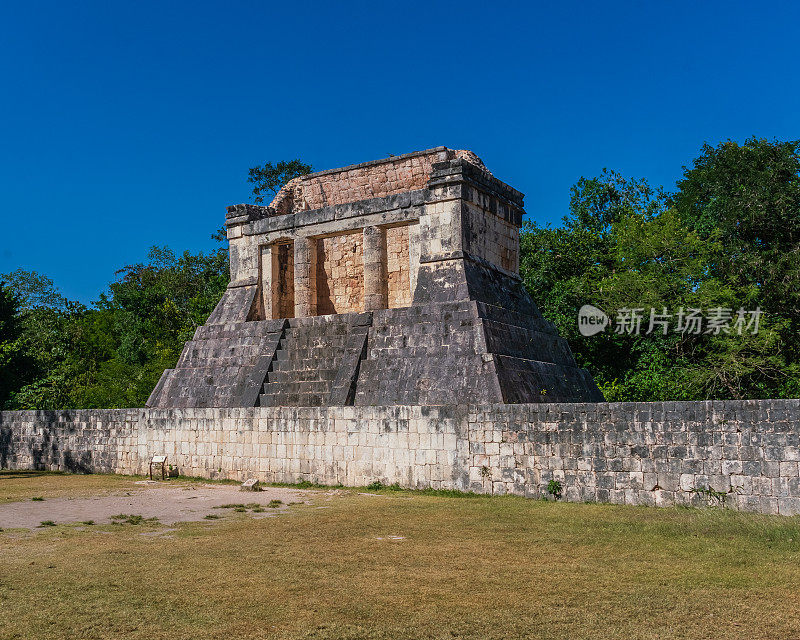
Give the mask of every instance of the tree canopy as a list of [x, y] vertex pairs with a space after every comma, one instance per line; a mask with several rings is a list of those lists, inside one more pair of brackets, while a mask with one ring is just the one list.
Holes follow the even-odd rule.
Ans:
[[143, 405], [164, 369], [174, 366], [185, 342], [206, 319], [221, 297], [229, 280], [228, 252], [223, 247], [208, 253], [184, 253], [178, 257], [166, 247], [152, 247], [145, 262], [126, 266], [117, 272], [117, 278], [90, 308], [64, 299], [44, 275], [19, 270], [5, 277], [13, 281], [20, 307], [18, 313], [21, 336], [16, 339], [24, 345], [25, 362], [17, 367], [15, 382], [4, 401], [5, 408], [29, 409], [134, 407]]
[[0, 409], [7, 404], [11, 395], [17, 388], [20, 380], [29, 366], [29, 358], [23, 338], [23, 330], [21, 312], [22, 302], [17, 292], [5, 282], [0, 279]]
[[[567, 338], [579, 363], [591, 370], [609, 400], [652, 400], [729, 398], [794, 397], [800, 393], [800, 359], [798, 355], [798, 302], [800, 294], [800, 217], [798, 144], [751, 139], [741, 146], [729, 141], [712, 148], [706, 144], [673, 193], [651, 188], [646, 181], [626, 178], [610, 170], [590, 179], [583, 178], [573, 187], [569, 213], [559, 229], [528, 224], [521, 235], [521, 276], [544, 312]], [[665, 336], [661, 331], [644, 335], [649, 319], [645, 314], [641, 335], [609, 331], [590, 337], [580, 336], [576, 322], [578, 308], [587, 302], [607, 311], [639, 309], [671, 313], [673, 323]], [[677, 332], [677, 315], [690, 309], [730, 313], [732, 324], [739, 309], [762, 311], [759, 332]]]
[[303, 162], [299, 159], [280, 161], [276, 163], [268, 162], [261, 166], [252, 167], [249, 169], [248, 182], [253, 184], [252, 193], [254, 203], [259, 204], [263, 203], [266, 196], [275, 196], [281, 187], [291, 180], [302, 175], [310, 174], [313, 170], [312, 166]]

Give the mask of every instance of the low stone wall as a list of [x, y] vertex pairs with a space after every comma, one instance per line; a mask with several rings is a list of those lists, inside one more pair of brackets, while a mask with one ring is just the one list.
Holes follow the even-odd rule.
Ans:
[[151, 456], [163, 454], [186, 475], [243, 480], [252, 476], [268, 482], [312, 481], [324, 484], [364, 485], [376, 480], [412, 488], [446, 488], [498, 494], [512, 493], [533, 497], [546, 496], [550, 480], [560, 483], [562, 499], [656, 506], [720, 504], [744, 510], [783, 515], [800, 515], [800, 400], [508, 405], [431, 407], [425, 406], [221, 409], [144, 409], [0, 412], [0, 468], [129, 473], [146, 473]]
[[466, 410], [443, 407], [344, 407], [324, 408], [302, 407], [199, 409], [138, 409], [0, 412], [0, 467], [5, 468], [146, 474], [152, 455], [163, 455], [185, 475], [243, 480], [252, 477], [271, 482], [294, 482], [306, 480], [324, 484], [366, 485], [376, 479], [409, 487], [467, 488]]

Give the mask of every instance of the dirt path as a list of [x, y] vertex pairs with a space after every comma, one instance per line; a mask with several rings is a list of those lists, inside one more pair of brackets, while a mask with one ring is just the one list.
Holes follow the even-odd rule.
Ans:
[[[20, 501], [0, 505], [0, 528], [6, 529], [21, 528], [33, 529], [48, 520], [58, 524], [78, 523], [91, 520], [98, 524], [110, 523], [113, 516], [120, 514], [140, 515], [146, 518], [157, 518], [160, 523], [169, 525], [179, 522], [203, 520], [207, 515], [222, 515], [229, 510], [216, 508], [227, 504], [256, 503], [264, 507], [265, 511], [253, 513], [254, 517], [268, 517], [285, 508], [287, 504], [308, 501], [310, 492], [288, 488], [268, 488], [259, 492], [244, 492], [239, 490], [238, 486], [189, 483], [168, 484], [144, 480], [136, 483], [136, 488], [119, 494], [94, 497], [44, 499], [40, 501]], [[269, 503], [276, 500], [282, 501], [278, 507], [268, 508]]]

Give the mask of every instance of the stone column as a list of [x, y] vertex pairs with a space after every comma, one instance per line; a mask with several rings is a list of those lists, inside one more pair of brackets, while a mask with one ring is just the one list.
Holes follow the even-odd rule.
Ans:
[[388, 300], [388, 294], [386, 266], [386, 237], [385, 230], [376, 226], [364, 227], [363, 234], [364, 238], [363, 247], [364, 295], [364, 311], [378, 310], [387, 308]]
[[304, 317], [316, 315], [316, 240], [301, 237], [294, 240], [294, 287], [295, 317]]
[[409, 226], [409, 265], [410, 269], [409, 278], [411, 297], [413, 299], [416, 287], [416, 282], [420, 264], [420, 225], [417, 223]]
[[269, 244], [260, 246], [260, 255], [259, 270], [261, 301], [263, 311], [264, 319], [273, 319], [273, 271], [274, 273], [272, 248]]

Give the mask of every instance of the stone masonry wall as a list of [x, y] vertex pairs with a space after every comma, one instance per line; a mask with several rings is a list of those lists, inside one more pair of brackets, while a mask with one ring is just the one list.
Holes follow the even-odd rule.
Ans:
[[317, 314], [322, 315], [326, 314], [360, 312], [364, 310], [364, 274], [363, 253], [364, 249], [363, 234], [358, 232], [322, 238], [317, 240], [317, 264], [316, 287]]
[[285, 185], [276, 195], [270, 206], [279, 215], [393, 195], [425, 188], [433, 163], [452, 158], [461, 158], [486, 170], [481, 160], [469, 150], [451, 150], [439, 147], [396, 157], [312, 174], [294, 179]]
[[494, 215], [489, 215], [471, 203], [465, 203], [463, 230], [465, 236], [464, 243], [464, 249], [477, 256], [510, 272], [518, 273], [519, 268], [518, 257], [519, 239], [519, 230], [516, 225]]
[[[271, 291], [273, 272], [263, 258], [275, 243], [295, 241], [295, 315], [320, 315], [308, 295], [315, 270], [305, 274], [314, 259], [305, 242], [353, 231], [365, 232], [370, 226], [384, 229], [410, 223], [410, 289], [414, 292], [421, 264], [428, 265], [442, 261], [478, 258], [514, 274], [517, 268], [518, 229], [523, 215], [523, 195], [491, 175], [477, 156], [469, 152], [440, 147], [432, 149], [303, 176], [287, 184], [269, 207], [241, 203], [227, 208], [226, 225], [230, 251], [231, 288], [260, 284], [262, 293]], [[369, 287], [367, 305], [371, 311], [379, 306], [378, 292]], [[273, 317], [275, 312], [271, 301], [264, 300], [265, 317]], [[375, 255], [365, 256], [365, 267], [375, 263]], [[320, 185], [318, 195], [306, 195], [314, 190], [313, 185]], [[389, 296], [383, 290], [384, 305]]]
[[513, 405], [470, 408], [469, 427], [471, 489], [538, 496], [551, 479], [562, 483], [564, 499], [571, 501], [593, 501], [640, 505], [699, 505], [721, 503], [743, 510], [786, 515], [800, 514], [800, 399], [789, 400]]
[[410, 279], [410, 264], [409, 225], [386, 228], [386, 253], [388, 300], [387, 308], [396, 308], [410, 306], [412, 298]]
[[301, 181], [303, 208], [316, 209], [321, 207], [352, 202], [377, 197], [381, 197], [424, 188], [433, 163], [437, 161], [437, 154], [429, 154], [369, 167], [363, 167], [331, 174], [324, 174], [318, 177]]
[[184, 474], [205, 477], [290, 482], [306, 480], [327, 484], [364, 485], [374, 480], [415, 488], [429, 487], [542, 497], [551, 479], [561, 483], [564, 500], [659, 506], [719, 504], [748, 511], [788, 515], [800, 515], [800, 400], [564, 404], [427, 407], [423, 406], [223, 409], [148, 409], [0, 412], [0, 468], [45, 469], [90, 472], [145, 473], [151, 456], [163, 453]]

